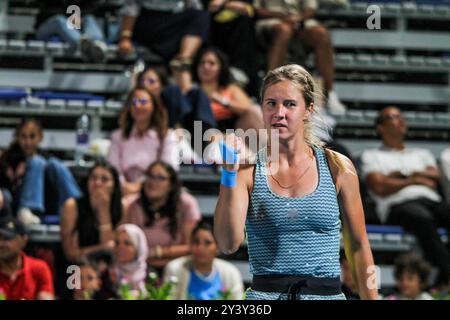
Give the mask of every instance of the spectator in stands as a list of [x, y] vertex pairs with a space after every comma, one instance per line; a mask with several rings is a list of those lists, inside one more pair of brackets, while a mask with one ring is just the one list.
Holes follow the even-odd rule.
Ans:
[[[34, 119], [24, 119], [17, 127], [14, 134], [14, 139], [7, 151], [2, 156], [0, 163], [0, 180], [3, 185], [3, 193], [8, 194], [6, 197], [12, 200], [13, 211], [17, 213], [17, 218], [26, 224], [39, 224], [40, 220], [39, 216], [45, 214], [59, 214], [65, 201], [70, 197], [78, 198], [82, 195], [77, 184], [69, 170], [62, 164], [60, 160], [54, 157], [49, 157], [45, 158], [43, 154], [39, 149], [39, 145], [43, 138], [43, 133], [39, 122]], [[45, 198], [45, 193], [52, 194], [52, 201], [46, 203]]]
[[333, 90], [334, 72], [334, 55], [331, 38], [328, 31], [314, 18], [318, 5], [316, 0], [296, 0], [292, 1], [274, 0], [269, 1], [263, 0], [255, 0], [254, 5], [258, 21], [256, 23], [257, 33], [264, 35], [268, 34], [270, 39], [270, 46], [267, 58], [267, 69], [271, 70], [283, 64], [286, 58], [289, 47], [294, 37], [298, 37], [307, 50], [314, 51], [315, 59], [315, 66], [318, 72], [323, 79], [324, 92], [327, 99], [327, 108], [332, 113], [344, 113], [346, 108], [339, 99], [336, 92]]
[[[69, 44], [72, 50], [79, 49], [84, 60], [101, 63], [106, 61], [107, 55], [107, 47], [105, 41], [105, 35], [94, 14], [98, 11], [98, 6], [105, 1], [81, 0], [48, 0], [39, 2], [40, 8], [36, 23], [37, 28], [36, 35], [36, 39], [43, 41], [50, 41], [56, 36]], [[69, 7], [74, 5], [78, 6], [79, 12], [71, 12], [72, 16], [67, 16], [66, 12]]]
[[78, 264], [78, 266], [80, 269], [80, 288], [74, 289], [73, 298], [75, 300], [99, 300], [97, 294], [101, 289], [102, 283], [99, 271], [96, 265], [92, 263], [88, 262], [83, 262]]
[[122, 15], [122, 23], [119, 44], [120, 51], [126, 54], [133, 52], [133, 47], [132, 40], [153, 50], [163, 58], [166, 62], [170, 61], [171, 66], [175, 67], [186, 66], [190, 66], [193, 57], [208, 35], [209, 27], [209, 17], [208, 12], [201, 10], [201, 6], [200, 1], [193, 0], [189, 1], [167, 0], [127, 0], [123, 8]]
[[44, 261], [27, 256], [23, 251], [26, 245], [28, 238], [26, 232], [25, 225], [13, 217], [9, 216], [0, 219], [0, 289], [5, 295], [7, 300], [50, 300], [54, 299], [54, 292], [52, 275], [49, 267]]
[[444, 191], [446, 194], [446, 198], [447, 202], [450, 202], [450, 148], [446, 148], [448, 149], [443, 150], [440, 157], [441, 166], [442, 172], [444, 176], [443, 183]]
[[191, 249], [191, 255], [178, 258], [170, 262], [166, 267], [164, 271], [164, 278], [167, 282], [171, 277], [177, 277], [177, 286], [173, 297], [178, 300], [194, 299], [197, 300], [213, 300], [218, 299], [239, 300], [243, 299], [243, 282], [239, 270], [231, 263], [216, 257], [218, 252], [217, 244], [213, 234], [213, 230], [211, 224], [200, 221], [192, 232], [190, 241]]
[[186, 192], [182, 192], [181, 185], [177, 174], [171, 166], [161, 161], [157, 161], [149, 166], [146, 172], [147, 177], [141, 189], [140, 198], [136, 199], [130, 206], [127, 222], [135, 224], [142, 228], [146, 235], [149, 248], [149, 265], [160, 271], [172, 259], [185, 255], [189, 253], [189, 241], [191, 233], [196, 224], [201, 217], [201, 215], [197, 202], [193, 196]]
[[389, 295], [386, 299], [389, 300], [433, 300], [433, 297], [429, 293], [425, 291], [428, 286], [428, 280], [431, 269], [427, 263], [419, 257], [414, 254], [403, 254], [396, 259], [395, 266], [395, 277], [397, 284], [398, 294]]
[[111, 144], [107, 159], [118, 171], [120, 175], [120, 179], [124, 195], [135, 194], [141, 190], [142, 182], [144, 178], [145, 171], [150, 164], [158, 160], [163, 160], [178, 170], [179, 166], [179, 160], [178, 139], [176, 135], [173, 131], [168, 129], [167, 111], [158, 103], [152, 94], [142, 87], [138, 86], [131, 91], [126, 100], [119, 119], [120, 128], [113, 132], [111, 138]]
[[148, 249], [146, 236], [141, 228], [133, 224], [122, 224], [117, 229], [115, 235], [114, 258], [114, 265], [113, 272], [116, 285], [127, 283], [132, 291], [136, 298], [147, 295], [147, 291], [145, 287], [145, 283], [147, 279], [147, 267]]
[[88, 258], [94, 262], [103, 261], [109, 263], [112, 253], [114, 234], [114, 230], [119, 223], [123, 221], [125, 215], [123, 207], [118, 173], [114, 167], [104, 161], [100, 160], [90, 169], [87, 180], [87, 192], [82, 198], [78, 199], [70, 198], [65, 202], [61, 219], [61, 235], [62, 247], [66, 257], [71, 262], [78, 262]]
[[246, 87], [246, 91], [253, 96], [258, 96], [258, 79], [257, 75], [258, 69], [257, 48], [256, 41], [254, 17], [253, 0], [207, 0], [208, 9], [211, 14], [211, 44], [226, 53], [230, 60], [230, 64], [240, 70], [245, 72], [249, 82]]
[[[183, 93], [181, 84], [175, 85], [169, 84], [166, 73], [164, 68], [149, 67], [139, 74], [137, 81], [139, 85], [144, 87], [155, 97], [158, 104], [164, 106], [168, 113], [170, 128], [185, 128], [194, 138], [194, 121], [202, 121], [202, 134], [208, 129], [216, 127], [216, 122], [212, 113], [209, 99], [205, 92], [200, 88], [193, 86]], [[193, 144], [193, 138], [190, 143]]]
[[11, 203], [10, 193], [7, 190], [3, 191], [0, 187], [0, 218], [7, 216], [12, 214], [10, 209]]
[[199, 52], [194, 61], [193, 67], [194, 81], [198, 82], [209, 98], [211, 102], [211, 108], [220, 130], [239, 128], [246, 130], [251, 128], [256, 129], [262, 129], [263, 125], [261, 108], [255, 104], [245, 92], [237, 85], [233, 83], [229, 67], [228, 59], [223, 52], [216, 48], [212, 47], [206, 47]]
[[436, 166], [436, 162], [432, 154], [425, 149], [405, 147], [405, 138], [407, 131], [407, 124], [399, 109], [392, 105], [381, 110], [376, 120], [376, 129], [383, 141], [382, 146], [376, 149], [365, 151], [362, 155], [362, 170], [369, 192], [375, 201], [378, 214], [382, 223], [402, 226], [407, 231], [415, 235], [423, 249], [427, 259], [438, 267], [439, 274], [436, 280], [436, 285], [449, 286], [450, 260], [449, 252], [442, 241], [437, 231], [437, 227], [441, 226], [450, 230], [450, 206], [442, 201], [441, 197], [437, 190], [440, 178], [440, 174]]

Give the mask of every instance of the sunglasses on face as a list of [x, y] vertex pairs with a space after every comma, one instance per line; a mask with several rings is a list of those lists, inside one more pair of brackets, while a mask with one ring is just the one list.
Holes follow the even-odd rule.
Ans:
[[150, 85], [153, 85], [158, 82], [158, 79], [157, 78], [149, 77], [147, 78], [143, 78], [142, 80], [142, 84], [146, 84], [146, 83]]
[[161, 182], [169, 180], [170, 178], [165, 176], [159, 175], [155, 175], [151, 173], [147, 173], [146, 176], [147, 178], [152, 180], [154, 181]]
[[149, 99], [143, 98], [141, 99], [137, 98], [133, 98], [132, 100], [132, 104], [135, 108], [136, 107], [140, 105], [146, 105], [149, 101]]

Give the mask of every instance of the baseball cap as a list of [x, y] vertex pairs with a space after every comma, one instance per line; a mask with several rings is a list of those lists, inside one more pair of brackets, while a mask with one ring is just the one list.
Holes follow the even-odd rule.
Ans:
[[15, 218], [11, 216], [8, 216], [0, 218], [0, 235], [9, 240], [13, 239], [17, 236], [20, 235], [24, 235], [27, 233], [24, 224]]

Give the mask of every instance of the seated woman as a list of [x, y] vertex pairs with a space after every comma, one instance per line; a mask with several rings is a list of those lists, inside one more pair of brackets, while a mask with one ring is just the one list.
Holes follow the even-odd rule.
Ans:
[[220, 130], [240, 128], [244, 130], [251, 129], [263, 129], [262, 111], [239, 86], [233, 83], [230, 71], [228, 60], [225, 54], [218, 49], [211, 47], [207, 47], [199, 51], [194, 61], [192, 70], [194, 81], [198, 82], [203, 90], [208, 96], [211, 102], [211, 108]]
[[109, 263], [112, 253], [114, 234], [114, 230], [124, 217], [125, 213], [122, 203], [120, 186], [118, 174], [114, 167], [104, 161], [100, 160], [90, 169], [87, 180], [87, 192], [82, 198], [78, 199], [71, 198], [66, 201], [62, 212], [60, 229], [62, 246], [65, 255], [69, 262], [77, 262], [89, 257], [93, 261], [104, 261]]
[[243, 282], [239, 270], [232, 264], [216, 257], [218, 250], [217, 244], [213, 234], [212, 226], [204, 222], [200, 222], [193, 231], [191, 237], [191, 255], [179, 258], [172, 261], [167, 265], [164, 271], [164, 278], [166, 281], [174, 276], [178, 279], [178, 284], [174, 296], [175, 299], [185, 300], [186, 299], [207, 300], [220, 299], [239, 300], [243, 299]]
[[[194, 135], [194, 121], [202, 121], [202, 133], [210, 128], [215, 128], [217, 125], [210, 107], [210, 102], [208, 97], [204, 91], [200, 88], [192, 86], [186, 91], [183, 91], [182, 85], [182, 81], [176, 85], [172, 85], [168, 83], [166, 72], [163, 68], [148, 67], [143, 72], [138, 75], [137, 83], [147, 89], [156, 99], [159, 104], [165, 107], [168, 112], [169, 124], [169, 128], [184, 128], [190, 132], [192, 138]], [[179, 81], [179, 76], [174, 78]]]
[[202, 217], [196, 201], [194, 197], [186, 192], [181, 192], [181, 185], [175, 170], [169, 165], [161, 161], [158, 161], [150, 165], [146, 173], [147, 178], [141, 190], [140, 197], [133, 202], [130, 206], [128, 212], [127, 222], [135, 224], [142, 228], [146, 235], [149, 248], [149, 256], [148, 263], [158, 271], [161, 271], [164, 266], [172, 259], [185, 255], [189, 253], [189, 239], [192, 231], [197, 222]]
[[140, 227], [132, 224], [121, 224], [116, 230], [114, 244], [114, 266], [112, 272], [112, 278], [116, 288], [120, 284], [126, 283], [130, 288], [131, 292], [136, 298], [146, 296], [147, 292], [145, 285], [147, 278], [147, 265], [146, 261], [148, 256], [148, 250], [147, 241], [144, 233]]
[[156, 100], [148, 90], [142, 87], [138, 86], [131, 91], [128, 96], [121, 112], [119, 120], [120, 128], [113, 132], [111, 138], [111, 144], [107, 159], [118, 171], [120, 175], [120, 180], [124, 195], [134, 194], [140, 192], [145, 171], [150, 164], [158, 160], [162, 160], [170, 164], [177, 169], [179, 168], [179, 159], [178, 140], [174, 132], [168, 129], [168, 125], [167, 112]]
[[[14, 139], [9, 147], [2, 155], [0, 162], [0, 188], [5, 199], [11, 201], [12, 211], [17, 214], [17, 218], [26, 224], [40, 224], [39, 216], [45, 214], [59, 214], [65, 201], [69, 198], [78, 198], [82, 195], [77, 184], [69, 170], [56, 157], [45, 157], [39, 149], [39, 145], [44, 137], [41, 125], [37, 120], [26, 118], [15, 128]], [[51, 193], [54, 201], [45, 203], [45, 193]]]

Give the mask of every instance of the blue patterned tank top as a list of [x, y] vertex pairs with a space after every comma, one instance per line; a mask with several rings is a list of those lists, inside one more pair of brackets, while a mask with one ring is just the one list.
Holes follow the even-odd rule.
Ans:
[[340, 266], [339, 262], [340, 246], [340, 212], [334, 182], [330, 172], [324, 150], [319, 148], [313, 148], [316, 158], [319, 180], [317, 187], [312, 193], [302, 197], [287, 197], [279, 195], [272, 191], [268, 183], [267, 169], [266, 147], [258, 152], [253, 190], [251, 194], [246, 224], [250, 268], [250, 272], [255, 275], [263, 275], [278, 274], [319, 277], [340, 277]]

